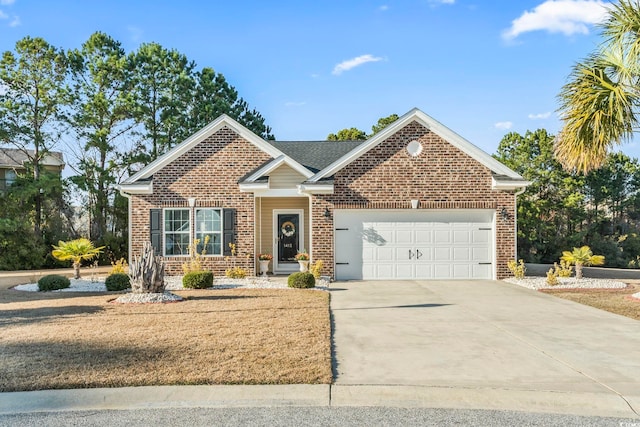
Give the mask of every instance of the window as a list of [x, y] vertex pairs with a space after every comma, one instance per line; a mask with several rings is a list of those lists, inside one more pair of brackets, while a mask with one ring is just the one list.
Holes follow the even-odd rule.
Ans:
[[16, 179], [16, 172], [13, 170], [5, 170], [5, 182], [7, 187], [10, 186], [15, 183]]
[[[200, 241], [196, 249], [198, 253], [202, 253], [204, 249], [206, 255], [222, 255], [222, 213], [220, 209], [196, 209], [195, 214], [195, 238]], [[204, 244], [207, 237], [208, 239], [206, 246]]]
[[188, 255], [188, 249], [190, 242], [190, 209], [165, 209], [164, 214], [164, 252], [166, 256], [175, 256]]

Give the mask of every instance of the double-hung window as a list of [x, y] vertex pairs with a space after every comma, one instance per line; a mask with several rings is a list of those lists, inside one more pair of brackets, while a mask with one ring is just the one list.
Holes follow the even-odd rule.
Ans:
[[188, 255], [190, 240], [190, 209], [165, 209], [164, 214], [164, 241], [165, 256], [175, 256]]
[[195, 210], [195, 238], [199, 241], [196, 249], [198, 253], [208, 255], [222, 255], [222, 209], [200, 208]]

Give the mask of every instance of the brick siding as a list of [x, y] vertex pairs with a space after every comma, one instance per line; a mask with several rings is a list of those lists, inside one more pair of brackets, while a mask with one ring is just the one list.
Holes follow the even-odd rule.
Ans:
[[[333, 222], [324, 217], [325, 207], [332, 211], [337, 208], [388, 209], [411, 209], [410, 200], [415, 199], [420, 200], [420, 207], [430, 209], [493, 209], [497, 211], [496, 236], [497, 278], [503, 278], [509, 275], [507, 262], [515, 256], [515, 196], [513, 192], [492, 190], [492, 172], [474, 159], [416, 122], [412, 122], [335, 174], [334, 181], [334, 195], [316, 195], [312, 201], [313, 217], [313, 258], [324, 260], [329, 274], [333, 276]], [[411, 140], [419, 140], [423, 146], [422, 152], [416, 157], [409, 156], [405, 148]], [[499, 214], [503, 207], [507, 209], [508, 219], [503, 222]]]
[[[466, 154], [416, 122], [412, 122], [335, 174], [334, 194], [312, 196], [312, 256], [325, 262], [326, 273], [334, 276], [333, 219], [324, 217], [325, 209], [353, 208], [374, 209], [410, 209], [410, 199], [420, 199], [421, 208], [436, 209], [493, 209], [497, 212], [496, 235], [497, 277], [502, 278], [508, 276], [507, 262], [515, 256], [515, 197], [514, 192], [491, 190], [492, 176], [491, 171]], [[239, 254], [237, 264], [255, 275], [254, 244], [255, 223], [253, 194], [239, 192], [238, 179], [271, 158], [230, 129], [225, 127], [209, 137], [153, 175], [153, 195], [131, 196], [131, 243], [130, 254], [139, 255], [144, 241], [149, 240], [149, 210], [155, 208], [188, 207], [187, 198], [196, 197], [196, 207], [236, 208], [236, 241]], [[223, 257], [205, 257], [204, 266], [220, 276], [229, 265]], [[179, 274], [186, 257], [165, 257], [167, 274]], [[420, 140], [424, 148], [418, 156], [412, 157], [406, 151], [406, 145], [413, 140]], [[508, 219], [504, 222], [499, 215], [503, 207], [507, 209]]]
[[[196, 207], [218, 207], [235, 209], [235, 222], [237, 251], [236, 265], [244, 268], [251, 274], [255, 274], [254, 265], [254, 198], [252, 193], [243, 193], [239, 191], [238, 180], [261, 164], [270, 159], [270, 156], [240, 137], [229, 128], [224, 127], [154, 174], [153, 179], [153, 194], [132, 196], [131, 227], [131, 242], [130, 255], [139, 255], [143, 242], [149, 240], [150, 232], [150, 209], [159, 208], [181, 207], [188, 208], [188, 198], [196, 197]], [[231, 264], [221, 256], [206, 256], [203, 263], [204, 267], [213, 271], [214, 275], [221, 275]], [[164, 257], [166, 274], [181, 274], [186, 257]]]

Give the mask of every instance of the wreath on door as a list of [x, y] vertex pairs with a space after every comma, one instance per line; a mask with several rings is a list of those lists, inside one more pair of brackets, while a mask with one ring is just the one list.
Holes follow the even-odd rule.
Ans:
[[294, 235], [296, 230], [294, 225], [291, 221], [287, 221], [281, 225], [281, 231], [284, 236], [289, 237], [293, 236]]

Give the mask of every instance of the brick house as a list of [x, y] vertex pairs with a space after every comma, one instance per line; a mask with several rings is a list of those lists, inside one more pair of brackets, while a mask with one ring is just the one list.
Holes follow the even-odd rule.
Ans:
[[[307, 250], [313, 260], [324, 260], [326, 274], [338, 280], [361, 279], [499, 279], [508, 275], [507, 263], [516, 254], [516, 193], [529, 185], [522, 177], [423, 112], [413, 109], [366, 141], [321, 141], [287, 142], [266, 141], [227, 116], [223, 115], [122, 183], [119, 190], [129, 198], [129, 255], [140, 253], [143, 242], [150, 240], [157, 252], [164, 257], [167, 273], [179, 273], [192, 241], [200, 239], [199, 251], [206, 249], [205, 266], [219, 276], [229, 265], [229, 242], [237, 247], [236, 264], [256, 273], [258, 252], [274, 254], [270, 269], [277, 274], [286, 274], [299, 268], [293, 258], [298, 251]], [[205, 235], [208, 239], [207, 247], [203, 247]]]

